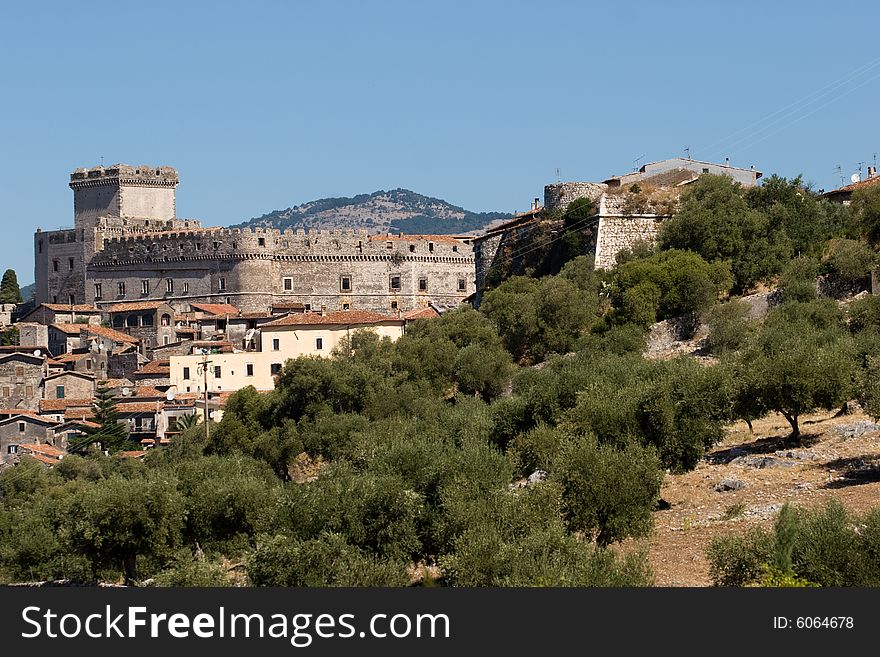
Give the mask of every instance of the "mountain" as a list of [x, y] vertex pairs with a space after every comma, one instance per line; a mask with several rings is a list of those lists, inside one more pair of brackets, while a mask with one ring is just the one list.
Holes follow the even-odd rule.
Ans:
[[22, 298], [26, 302], [30, 300], [34, 296], [35, 288], [35, 282], [20, 288]]
[[371, 233], [446, 234], [459, 234], [477, 231], [494, 222], [499, 222], [512, 218], [511, 214], [495, 212], [474, 213], [439, 199], [428, 197], [403, 188], [387, 191], [382, 190], [369, 194], [362, 194], [352, 197], [327, 198], [309, 202], [283, 210], [277, 210], [234, 226], [238, 228], [246, 227], [299, 228], [349, 228], [366, 229]]

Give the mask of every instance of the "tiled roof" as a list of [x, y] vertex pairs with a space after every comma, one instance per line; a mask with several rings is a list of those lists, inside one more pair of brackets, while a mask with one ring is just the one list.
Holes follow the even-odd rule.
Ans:
[[349, 311], [338, 311], [328, 312], [324, 315], [315, 312], [291, 314], [263, 325], [264, 329], [275, 327], [294, 326], [339, 325], [366, 325], [392, 321], [403, 321], [398, 318], [370, 311], [356, 310]]
[[437, 311], [430, 307], [425, 307], [412, 310], [402, 314], [402, 318], [410, 321], [420, 319], [432, 319], [440, 316]]
[[85, 304], [77, 304], [71, 305], [47, 303], [44, 303], [40, 305], [54, 312], [69, 312], [72, 310], [79, 313], [92, 313], [96, 314], [102, 312], [97, 307]]
[[52, 457], [58, 457], [63, 456], [66, 452], [51, 445], [47, 444], [22, 444], [19, 448]]
[[20, 415], [30, 415], [35, 416], [39, 414], [36, 411], [23, 409], [0, 409], [0, 415], [7, 415], [11, 416]]
[[59, 356], [54, 359], [58, 363], [64, 363], [75, 362], [80, 360], [84, 358], [89, 358], [91, 353], [66, 353]]
[[156, 310], [161, 306], [168, 305], [164, 302], [160, 301], [145, 301], [141, 302], [126, 302], [109, 305], [105, 308], [106, 312], [113, 313], [149, 310]]
[[82, 329], [86, 328], [87, 324], [76, 324], [54, 323], [51, 327], [66, 334], [78, 335]]
[[152, 386], [135, 386], [134, 395], [135, 398], [164, 397], [165, 393]]
[[229, 304], [194, 303], [189, 304], [195, 310], [201, 311], [213, 315], [237, 315], [240, 311], [239, 309]]
[[146, 451], [142, 450], [131, 450], [127, 451], [121, 451], [116, 454], [121, 458], [140, 458], [146, 456]]
[[116, 388], [128, 386], [132, 386], [133, 382], [127, 379], [123, 378], [117, 379], [108, 379], [98, 382], [103, 384], [106, 388]]
[[156, 360], [148, 363], [143, 366], [140, 371], [134, 374], [170, 374], [170, 360]]
[[20, 413], [0, 421], [0, 426], [4, 426], [12, 423], [18, 421], [36, 422], [42, 424], [56, 424], [58, 421], [36, 414], [24, 414]]
[[65, 421], [75, 419], [83, 420], [93, 418], [94, 414], [90, 407], [89, 409], [75, 407], [65, 409], [64, 415]]
[[93, 381], [95, 376], [92, 372], [87, 373], [68, 370], [64, 370], [62, 371], [53, 373], [45, 377], [46, 382], [47, 380], [59, 378], [70, 376], [77, 378], [92, 379]]
[[72, 407], [79, 408], [91, 408], [93, 400], [89, 399], [41, 399], [39, 402], [39, 409], [41, 413], [50, 412], [59, 412]]
[[60, 459], [50, 457], [44, 455], [40, 453], [29, 453], [22, 456], [30, 457], [47, 465], [53, 465], [57, 464]]
[[153, 413], [161, 410], [161, 402], [155, 401], [144, 401], [128, 402], [123, 399], [117, 399], [117, 412], [121, 415], [131, 413]]
[[118, 342], [132, 344], [137, 344], [140, 340], [132, 336], [120, 331], [111, 328], [98, 325], [88, 325], [86, 330], [89, 334], [96, 335]]
[[825, 196], [841, 193], [850, 192], [863, 188], [872, 186], [876, 184], [880, 183], [880, 175], [875, 175], [865, 180], [850, 184], [826, 193]]
[[[266, 311], [258, 312], [242, 312], [238, 315], [237, 319], [253, 319], [270, 318], [274, 316]], [[303, 307], [301, 303], [299, 307]]]

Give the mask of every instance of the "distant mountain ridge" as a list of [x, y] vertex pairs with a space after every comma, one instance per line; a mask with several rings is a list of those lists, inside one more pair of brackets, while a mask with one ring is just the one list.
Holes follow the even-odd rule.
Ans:
[[481, 230], [490, 224], [510, 219], [514, 215], [497, 212], [471, 212], [442, 200], [422, 195], [409, 190], [399, 188], [390, 191], [380, 190], [370, 194], [362, 194], [352, 197], [324, 198], [281, 210], [277, 210], [236, 225], [232, 228], [253, 227], [277, 228], [283, 230], [301, 228], [340, 229], [344, 228], [365, 229], [370, 233], [447, 234], [469, 233]]

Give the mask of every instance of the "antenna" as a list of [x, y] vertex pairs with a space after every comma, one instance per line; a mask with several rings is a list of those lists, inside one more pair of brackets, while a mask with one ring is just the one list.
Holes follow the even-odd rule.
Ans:
[[841, 186], [845, 185], [845, 178], [843, 174], [842, 173], [842, 169], [841, 165], [837, 165], [834, 170], [839, 177]]
[[174, 386], [172, 386], [166, 391], [165, 396], [166, 400], [170, 402], [174, 400], [176, 396], [176, 392], [173, 390]]
[[561, 180], [561, 170], [558, 166], [555, 170], [555, 171], [557, 182], [560, 182]]
[[639, 165], [640, 161], [644, 159], [645, 155], [643, 153], [643, 155], [636, 158], [633, 162], [633, 172], [637, 172], [639, 168]]
[[691, 155], [690, 150], [691, 150], [689, 145], [686, 145], [684, 148], [687, 158], [689, 161], [691, 159]]
[[103, 168], [104, 162], [104, 156], [100, 156], [100, 163], [102, 168]]
[[864, 161], [860, 161], [858, 164], [858, 171], [861, 176], [863, 166], [865, 163]]

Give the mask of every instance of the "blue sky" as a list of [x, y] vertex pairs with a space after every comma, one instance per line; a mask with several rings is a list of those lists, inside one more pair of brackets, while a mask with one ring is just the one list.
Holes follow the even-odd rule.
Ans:
[[875, 33], [880, 13], [877, 3], [739, 2], [341, 2], [167, 2], [3, 2], [0, 20], [0, 215], [5, 237], [0, 243], [0, 268], [15, 267], [23, 284], [33, 280], [32, 235], [35, 228], [52, 229], [72, 224], [72, 192], [65, 186], [74, 167], [118, 162], [172, 165], [181, 173], [177, 214], [221, 226], [312, 199], [404, 187], [478, 211], [522, 211], [560, 171], [563, 180], [596, 180], [630, 171], [639, 156], [642, 162], [682, 155], [688, 145], [694, 158], [716, 160], [806, 179], [827, 190], [839, 184], [838, 164], [847, 178], [880, 149], [875, 118], [880, 107], [880, 56]]

